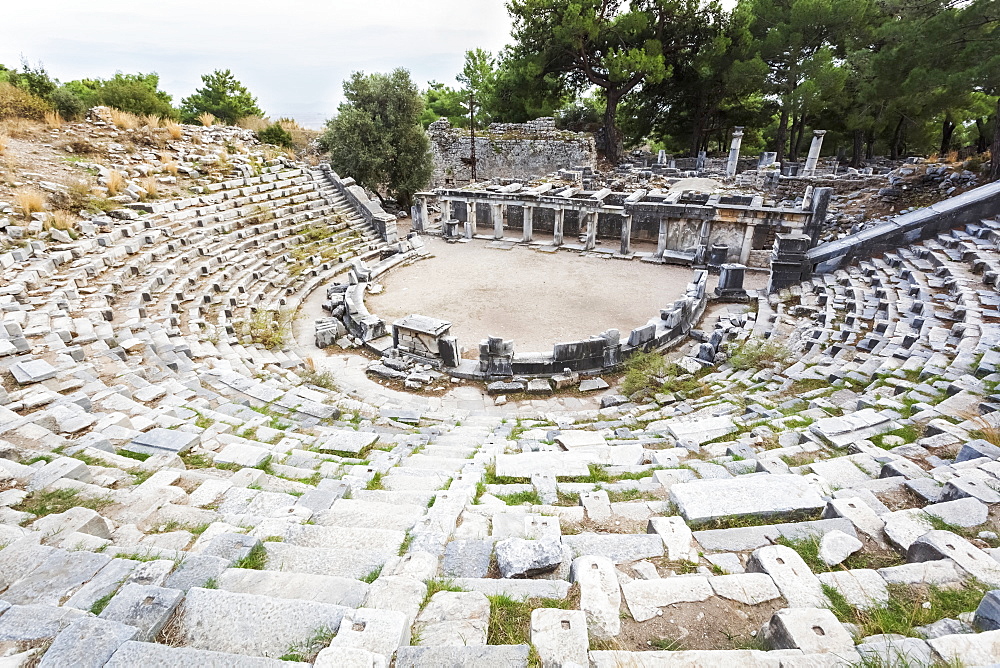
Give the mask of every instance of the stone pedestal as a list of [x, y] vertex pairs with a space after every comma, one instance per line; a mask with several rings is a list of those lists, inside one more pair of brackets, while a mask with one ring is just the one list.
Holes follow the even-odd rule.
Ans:
[[510, 377], [513, 375], [512, 362], [514, 347], [514, 342], [497, 337], [490, 337], [480, 342], [480, 371], [489, 379]]
[[728, 245], [713, 244], [710, 249], [707, 262], [708, 266], [712, 269], [716, 269], [720, 268], [722, 264], [726, 262], [728, 255], [729, 248]]
[[740, 298], [747, 297], [747, 293], [743, 287], [743, 284], [746, 268], [743, 264], [722, 264], [720, 268], [720, 276], [718, 284], [715, 290], [715, 294], [720, 297], [727, 298]]
[[771, 274], [768, 286], [769, 293], [785, 288], [800, 282], [809, 274], [805, 256], [810, 246], [811, 240], [809, 236], [798, 233], [776, 235], [774, 248], [771, 258]]
[[695, 169], [698, 171], [704, 170], [707, 156], [705, 151], [699, 151], [697, 155]]
[[420, 196], [411, 208], [412, 227], [412, 231], [423, 234], [428, 223], [428, 211], [426, 198]]

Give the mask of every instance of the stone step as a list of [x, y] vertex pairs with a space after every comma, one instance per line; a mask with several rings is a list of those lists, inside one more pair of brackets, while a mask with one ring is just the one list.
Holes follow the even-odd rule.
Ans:
[[[336, 500], [330, 509], [316, 514], [314, 520], [318, 525], [333, 527], [378, 527], [382, 529], [397, 531], [407, 531], [426, 513], [426, 501], [421, 505], [397, 501], [371, 501], [352, 498]], [[398, 493], [387, 492], [382, 495], [394, 495]]]
[[356, 608], [361, 606], [368, 592], [369, 585], [358, 580], [341, 577], [299, 573], [229, 568], [222, 572], [217, 579], [217, 588], [231, 592], [311, 601]]

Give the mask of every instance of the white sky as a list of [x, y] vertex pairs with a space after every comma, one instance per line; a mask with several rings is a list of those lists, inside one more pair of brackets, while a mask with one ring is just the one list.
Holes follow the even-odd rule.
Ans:
[[259, 106], [272, 117], [291, 116], [310, 126], [317, 126], [334, 112], [342, 96], [342, 82], [353, 71], [377, 72], [405, 66], [419, 87], [434, 79], [453, 86], [467, 49], [478, 47], [497, 53], [507, 42], [511, 25], [502, 0], [247, 0], [103, 0], [95, 3], [77, 0], [47, 0], [41, 5], [20, 1], [2, 9], [0, 62], [9, 67], [19, 66], [22, 53], [33, 64], [41, 60], [51, 75], [63, 81], [89, 77], [109, 78], [116, 70], [160, 74], [162, 88], [173, 95], [175, 105], [201, 85], [200, 75], [227, 67], [258, 98]]

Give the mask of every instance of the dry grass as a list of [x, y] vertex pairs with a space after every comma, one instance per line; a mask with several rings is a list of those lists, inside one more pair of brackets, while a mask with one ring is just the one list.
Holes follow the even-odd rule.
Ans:
[[148, 199], [157, 199], [160, 195], [159, 184], [154, 176], [149, 176], [139, 182], [140, 187], [144, 189], [146, 193], [141, 199], [145, 200]]
[[237, 124], [239, 127], [257, 132], [264, 130], [269, 126], [269, 120], [258, 116], [247, 116], [238, 120]]
[[173, 176], [177, 176], [179, 163], [166, 153], [161, 153], [158, 158], [162, 164], [161, 170]]
[[35, 124], [28, 120], [23, 118], [7, 118], [0, 122], [0, 132], [14, 138], [25, 138], [30, 137], [35, 126]]
[[953, 163], [958, 161], [958, 151], [951, 151], [945, 155], [945, 162]]
[[126, 182], [125, 176], [122, 172], [115, 170], [110, 170], [105, 185], [109, 194], [113, 196], [118, 194], [125, 188]]
[[145, 120], [134, 114], [116, 109], [111, 108], [110, 113], [111, 119], [114, 125], [120, 129], [129, 129], [134, 130], [143, 126]]
[[66, 231], [74, 229], [76, 222], [73, 216], [68, 212], [60, 210], [55, 210], [44, 224], [44, 229], [56, 229]]
[[160, 127], [163, 120], [162, 118], [154, 114], [148, 114], [143, 116], [143, 120], [145, 127], [152, 129], [156, 129]]
[[50, 111], [45, 113], [44, 120], [47, 126], [51, 129], [60, 129], [64, 121], [58, 111]]
[[44, 211], [45, 207], [45, 198], [43, 192], [33, 189], [26, 188], [15, 191], [14, 195], [14, 199], [16, 207], [21, 213], [25, 220], [31, 220], [31, 214]]
[[5, 133], [0, 133], [0, 154], [3, 154], [7, 147], [8, 147], [9, 139], [8, 135]]
[[207, 112], [203, 112], [197, 117], [199, 122], [206, 127], [210, 127], [215, 124], [216, 119], [213, 114]]
[[73, 209], [81, 209], [85, 207], [89, 199], [94, 186], [89, 180], [81, 179], [77, 179], [67, 183], [67, 194], [69, 199], [68, 206]]
[[164, 120], [164, 127], [171, 139], [177, 140], [182, 138], [183, 134], [183, 130], [181, 126], [175, 122], [168, 120]]

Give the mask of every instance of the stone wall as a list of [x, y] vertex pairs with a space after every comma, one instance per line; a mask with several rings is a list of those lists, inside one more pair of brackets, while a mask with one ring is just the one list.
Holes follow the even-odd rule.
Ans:
[[807, 278], [810, 270], [821, 272], [829, 271], [857, 259], [869, 257], [882, 252], [932, 237], [943, 231], [968, 223], [975, 223], [984, 218], [996, 215], [1000, 208], [1000, 182], [994, 182], [918, 210], [894, 217], [884, 223], [837, 240], [814, 247], [806, 255], [807, 265], [805, 273]]
[[[486, 129], [476, 131], [476, 151], [477, 179], [481, 181], [494, 178], [521, 179], [542, 176], [563, 168], [578, 166], [595, 167], [596, 149], [592, 135], [558, 130], [552, 118], [540, 118], [523, 124], [492, 124]], [[468, 184], [471, 179], [471, 167], [468, 161], [471, 154], [471, 139], [469, 130], [451, 127], [446, 118], [431, 124], [428, 129], [434, 165], [432, 187]]]

